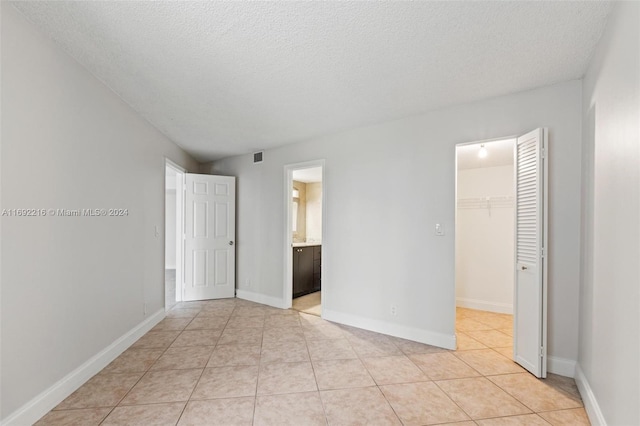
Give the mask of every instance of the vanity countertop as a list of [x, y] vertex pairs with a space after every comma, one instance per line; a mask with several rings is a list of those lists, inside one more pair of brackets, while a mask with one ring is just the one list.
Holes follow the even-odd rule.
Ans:
[[316, 246], [320, 246], [321, 244], [321, 242], [303, 242], [301, 243], [294, 243], [293, 242], [292, 247], [305, 247]]

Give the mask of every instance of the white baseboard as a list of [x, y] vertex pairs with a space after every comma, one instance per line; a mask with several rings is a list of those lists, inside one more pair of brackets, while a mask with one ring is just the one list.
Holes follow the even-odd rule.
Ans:
[[507, 314], [513, 314], [513, 305], [509, 303], [503, 303], [493, 302], [475, 299], [463, 298], [456, 298], [456, 306], [460, 307], [480, 310], [493, 312]]
[[557, 357], [551, 356], [547, 356], [547, 371], [551, 373], [567, 377], [574, 378], [575, 376], [576, 365], [576, 361], [568, 359]]
[[236, 296], [237, 298], [254, 302], [282, 309], [286, 309], [285, 304], [283, 299], [265, 295], [240, 289], [236, 289]]
[[330, 321], [355, 327], [422, 343], [447, 349], [456, 349], [456, 338], [455, 334], [449, 335], [392, 323], [385, 321], [377, 320], [350, 314], [329, 310], [323, 307], [322, 312], [322, 318]]
[[33, 424], [75, 391], [88, 380], [104, 368], [165, 317], [165, 311], [163, 307], [130, 330], [111, 344], [53, 385], [28, 402], [1, 422], [2, 425], [29, 425]]
[[575, 370], [575, 380], [583, 401], [587, 414], [592, 425], [597, 426], [606, 426], [607, 424], [588, 381], [579, 364], [577, 364]]
[[[448, 349], [456, 349], [456, 339], [455, 335], [447, 335], [443, 334], [387, 322], [329, 310], [323, 307], [322, 312], [322, 318], [331, 321], [393, 336]], [[236, 289], [236, 297], [241, 299], [271, 306], [282, 309], [288, 309], [283, 299], [252, 292], [240, 289]]]

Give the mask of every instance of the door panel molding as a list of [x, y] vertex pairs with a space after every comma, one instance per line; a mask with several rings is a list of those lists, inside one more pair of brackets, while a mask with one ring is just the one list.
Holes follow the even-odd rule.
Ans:
[[186, 173], [186, 202], [185, 223], [187, 231], [185, 237], [185, 280], [183, 288], [183, 301], [225, 298], [235, 297], [235, 177], [195, 174]]

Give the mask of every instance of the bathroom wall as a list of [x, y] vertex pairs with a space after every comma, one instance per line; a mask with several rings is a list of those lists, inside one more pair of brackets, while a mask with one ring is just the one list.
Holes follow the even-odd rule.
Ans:
[[293, 233], [293, 242], [306, 242], [306, 197], [307, 187], [306, 183], [293, 180], [293, 188], [299, 190], [298, 204], [296, 229]]
[[308, 183], [293, 180], [293, 188], [299, 190], [297, 222], [296, 231], [293, 232], [293, 242], [320, 242], [322, 239], [322, 185], [320, 182]]
[[307, 183], [306, 188], [306, 238], [307, 242], [322, 242], [322, 182], [315, 182], [313, 183]]
[[477, 168], [458, 171], [457, 190], [458, 205], [456, 223], [456, 257], [455, 261], [456, 275], [456, 302], [457, 306], [503, 313], [513, 313], [513, 293], [514, 209], [512, 203], [502, 203], [493, 207], [481, 207], [465, 208], [464, 200], [489, 197], [513, 197], [513, 165], [495, 167]]

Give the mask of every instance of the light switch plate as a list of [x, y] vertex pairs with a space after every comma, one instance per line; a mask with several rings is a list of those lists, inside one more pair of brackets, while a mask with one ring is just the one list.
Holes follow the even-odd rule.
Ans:
[[439, 223], [435, 224], [435, 235], [438, 236], [444, 236], [445, 234], [445, 232], [444, 225], [443, 225]]

